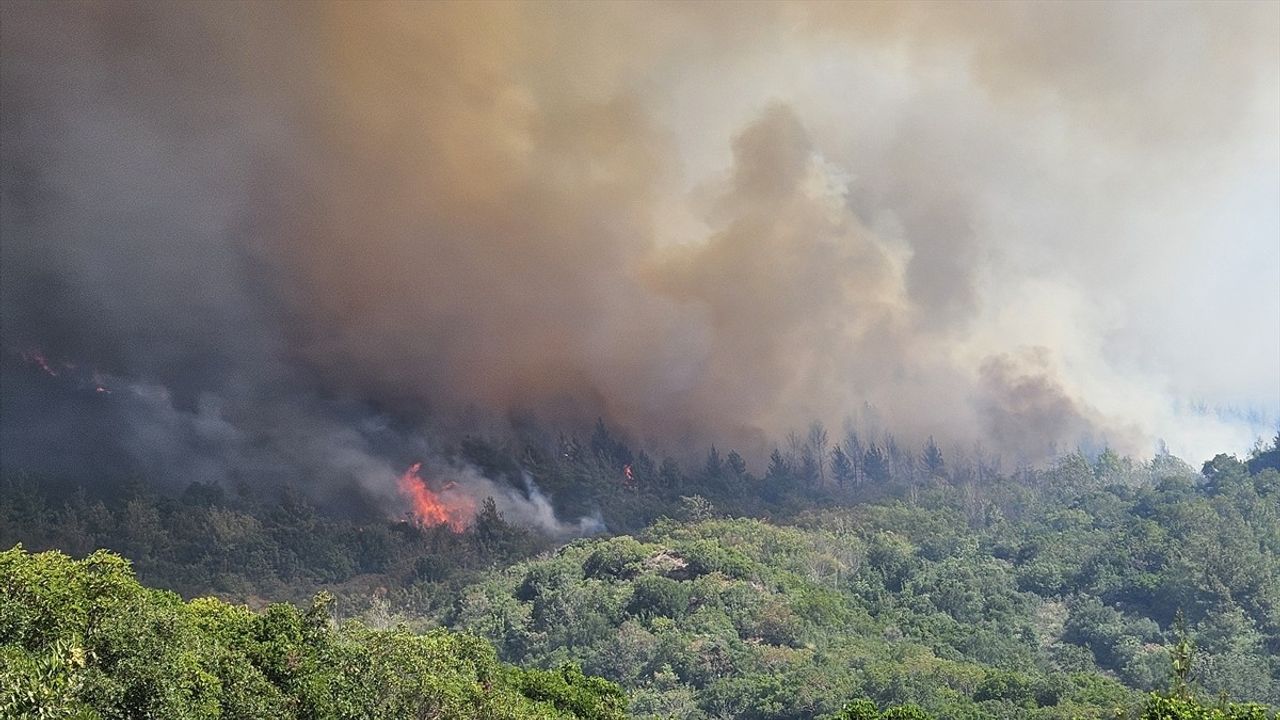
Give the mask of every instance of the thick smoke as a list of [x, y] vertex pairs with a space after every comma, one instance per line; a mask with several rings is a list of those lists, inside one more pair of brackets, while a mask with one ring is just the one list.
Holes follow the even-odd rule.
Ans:
[[[431, 454], [419, 430], [530, 415], [573, 428], [602, 417], [638, 442], [682, 453], [714, 439], [758, 458], [777, 437], [817, 419], [835, 427], [869, 404], [895, 432], [985, 445], [1028, 463], [1083, 445], [1149, 453], [1158, 437], [1193, 458], [1268, 431], [1180, 410], [1194, 400], [1280, 413], [1280, 316], [1274, 190], [1280, 191], [1280, 10], [1275, 5], [931, 4], [596, 5], [361, 3], [9, 3], [0, 9], [0, 125], [3, 342], [10, 355], [33, 347], [128, 380], [129, 402], [90, 410], [29, 400], [34, 377], [7, 366], [3, 434], [7, 466], [20, 465], [41, 448], [98, 444], [95, 416], [125, 435], [122, 464], [221, 482], [267, 475], [310, 486], [388, 488], [406, 460]], [[522, 511], [538, 515], [537, 493], [527, 488]]]

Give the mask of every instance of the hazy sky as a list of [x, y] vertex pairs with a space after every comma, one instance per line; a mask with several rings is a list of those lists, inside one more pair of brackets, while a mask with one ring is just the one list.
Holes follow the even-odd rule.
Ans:
[[581, 424], [603, 416], [640, 443], [688, 447], [716, 440], [754, 452], [816, 418], [835, 428], [873, 415], [902, 434], [985, 445], [1030, 462], [1082, 445], [1151, 453], [1159, 438], [1194, 462], [1275, 431], [1280, 395], [1280, 3], [829, 3], [543, 4], [308, 3], [100, 4], [7, 2], [1, 11], [3, 339], [10, 352], [36, 346], [166, 390], [196, 426], [253, 436], [287, 416], [311, 426], [310, 397], [338, 397], [380, 408], [420, 407], [442, 416], [531, 412], [548, 421]]

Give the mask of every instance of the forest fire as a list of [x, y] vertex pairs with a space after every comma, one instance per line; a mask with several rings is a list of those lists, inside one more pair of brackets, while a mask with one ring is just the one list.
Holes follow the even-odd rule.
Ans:
[[452, 483], [438, 492], [432, 490], [424, 478], [420, 476], [421, 462], [412, 464], [401, 476], [399, 483], [400, 490], [411, 502], [414, 521], [423, 527], [433, 527], [446, 524], [453, 532], [462, 532], [474, 517], [476, 510], [475, 501], [466, 495], [452, 491], [457, 487]]

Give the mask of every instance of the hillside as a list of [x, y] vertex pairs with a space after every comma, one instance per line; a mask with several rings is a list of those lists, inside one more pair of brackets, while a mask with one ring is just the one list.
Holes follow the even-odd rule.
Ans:
[[734, 0], [675, 2], [342, 0], [197, 2], [0, 0], [0, 720], [1280, 720], [1280, 51], [1280, 1]]
[[1137, 692], [1166, 686], [1180, 612], [1198, 646], [1195, 678], [1208, 691], [1278, 704], [1277, 624], [1277, 476], [1268, 474], [1234, 476], [1211, 489], [1170, 477], [1154, 488], [1056, 486], [1052, 507], [1031, 501], [1019, 516], [974, 525], [938, 490], [914, 506], [898, 503], [810, 513], [786, 528], [755, 520], [662, 521], [636, 536], [578, 542], [537, 560], [516, 565], [466, 590], [439, 620], [489, 637], [507, 660], [550, 666], [571, 659], [631, 690], [632, 712], [641, 717], [812, 718], [862, 696], [884, 705], [913, 703], [944, 717], [1098, 717], [1139, 702]]
[[30, 555], [19, 548], [0, 553], [0, 718], [239, 718], [256, 720], [300, 718], [411, 718], [523, 720], [622, 718], [625, 702], [617, 687], [567, 666], [554, 671], [524, 670], [499, 663], [484, 641], [440, 631], [418, 636], [401, 630], [373, 630], [354, 622], [333, 624], [329, 597], [321, 596], [305, 611], [288, 604], [273, 604], [259, 614], [208, 597], [185, 602], [172, 593], [144, 588], [136, 582], [125, 560], [102, 551], [77, 562], [56, 551]]
[[[1168, 689], [1173, 651], [1182, 636], [1193, 645], [1189, 680], [1204, 693], [1280, 706], [1280, 481], [1274, 444], [1242, 462], [1221, 454], [1197, 473], [1168, 455], [1140, 465], [1106, 452], [1092, 463], [1075, 453], [1047, 470], [977, 476], [960, 463], [843, 488], [810, 482], [801, 471], [740, 476], [754, 508], [734, 505], [733, 470], [716, 469], [714, 450], [705, 470], [659, 483], [618, 484], [607, 451], [578, 453], [536, 469], [548, 486], [558, 474], [585, 479], [575, 501], [664, 509], [663, 516], [626, 534], [567, 542], [511, 524], [490, 505], [463, 531], [323, 512], [295, 493], [247, 496], [195, 484], [176, 497], [135, 485], [103, 501], [23, 480], [4, 483], [0, 540], [37, 549], [56, 547], [78, 554], [106, 546], [135, 561], [143, 580], [194, 597], [210, 593], [265, 609], [266, 617], [294, 612], [265, 600], [288, 598], [304, 605], [315, 591], [330, 591], [338, 600], [327, 612], [359, 622], [332, 630], [333, 642], [355, 648], [375, 637], [412, 643], [410, 631], [465, 630], [490, 640], [500, 661], [557, 672], [568, 662], [625, 688], [632, 717], [728, 718], [817, 718], [862, 698], [884, 707], [914, 705], [941, 718], [996, 717], [1027, 718], [1108, 717], [1118, 709], [1138, 713], [1145, 691]], [[154, 593], [165, 608], [202, 608], [210, 599], [183, 606], [174, 595]], [[502, 477], [510, 456], [493, 453], [490, 476]], [[248, 624], [248, 610], [224, 610]], [[433, 633], [434, 643], [463, 642]], [[741, 517], [744, 509], [772, 519]]]

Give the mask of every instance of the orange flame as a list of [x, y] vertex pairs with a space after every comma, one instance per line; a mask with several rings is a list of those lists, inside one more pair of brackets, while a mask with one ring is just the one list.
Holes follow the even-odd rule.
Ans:
[[476, 504], [472, 498], [456, 490], [456, 485], [451, 483], [439, 493], [433, 491], [420, 475], [421, 463], [415, 463], [400, 477], [399, 486], [402, 493], [410, 500], [415, 521], [422, 526], [429, 527], [447, 525], [456, 533], [464, 530], [476, 513]]

